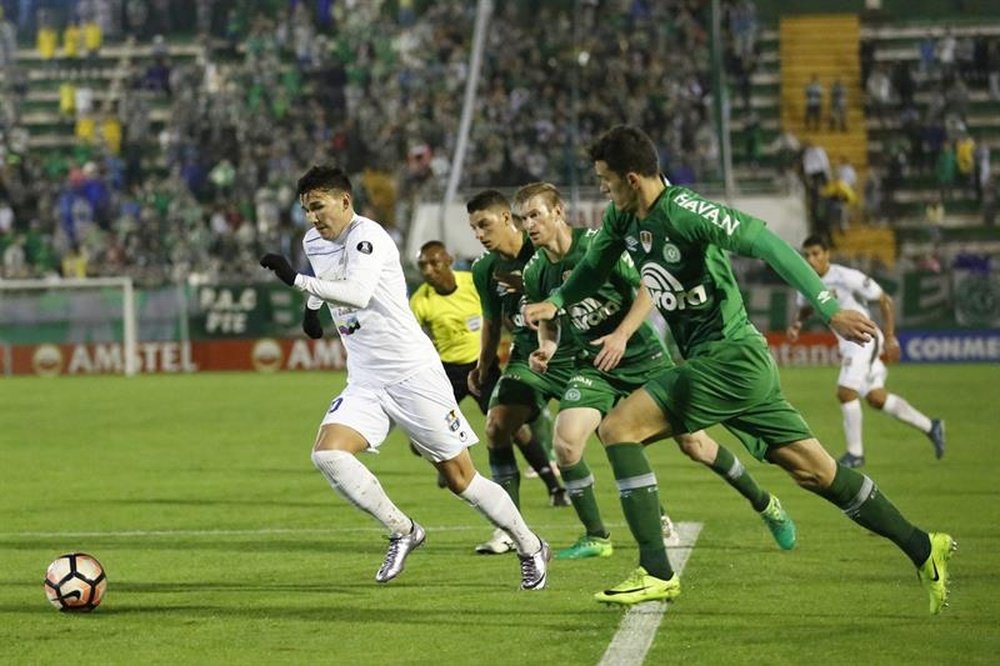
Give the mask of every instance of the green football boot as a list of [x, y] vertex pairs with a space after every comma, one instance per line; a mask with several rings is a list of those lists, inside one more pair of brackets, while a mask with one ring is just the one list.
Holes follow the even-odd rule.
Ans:
[[566, 559], [579, 559], [595, 557], [608, 557], [612, 555], [614, 550], [610, 538], [604, 538], [588, 535], [583, 535], [572, 545], [557, 552], [555, 559], [559, 560]]
[[679, 577], [676, 572], [667, 580], [660, 579], [649, 574], [641, 565], [626, 579], [616, 586], [598, 593], [594, 597], [596, 601], [607, 604], [632, 605], [649, 601], [671, 600], [679, 596], [681, 592], [681, 587]]
[[790, 550], [794, 548], [796, 541], [796, 528], [794, 522], [784, 509], [777, 497], [772, 494], [766, 508], [760, 512], [760, 516], [772, 534], [779, 547], [784, 550]]
[[937, 614], [947, 605], [948, 597], [948, 583], [947, 565], [948, 561], [957, 548], [957, 544], [950, 535], [943, 533], [930, 533], [931, 552], [924, 564], [918, 568], [918, 577], [929, 595], [929, 610], [932, 615]]

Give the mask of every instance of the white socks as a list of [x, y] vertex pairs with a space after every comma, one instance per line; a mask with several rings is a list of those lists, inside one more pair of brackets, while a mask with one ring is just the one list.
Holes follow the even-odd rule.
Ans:
[[905, 399], [894, 394], [888, 394], [883, 407], [884, 412], [891, 415], [897, 419], [918, 429], [926, 434], [930, 432], [932, 425], [931, 419], [911, 406]]
[[414, 523], [387, 496], [376, 477], [352, 453], [338, 450], [321, 450], [313, 452], [311, 458], [314, 464], [337, 492], [352, 504], [370, 515], [382, 524], [393, 534], [409, 534]]
[[487, 518], [492, 524], [504, 530], [515, 543], [518, 553], [522, 555], [534, 554], [542, 547], [539, 537], [530, 530], [509, 495], [497, 484], [476, 473], [466, 489], [458, 496]]
[[843, 426], [845, 434], [847, 452], [855, 456], [863, 456], [862, 431], [862, 409], [860, 400], [855, 399], [845, 403], [841, 403], [841, 407], [843, 416]]

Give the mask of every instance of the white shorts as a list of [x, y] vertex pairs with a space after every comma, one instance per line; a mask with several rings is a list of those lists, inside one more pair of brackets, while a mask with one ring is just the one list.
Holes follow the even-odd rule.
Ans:
[[333, 399], [320, 425], [339, 424], [349, 427], [362, 435], [368, 443], [369, 450], [377, 450], [385, 439], [393, 421], [405, 432], [424, 457], [434, 463], [453, 459], [466, 448], [478, 442], [478, 438], [456, 403], [451, 385], [440, 363], [428, 367], [401, 382], [381, 387], [367, 387], [349, 383], [341, 394]]
[[884, 387], [887, 375], [887, 369], [880, 357], [882, 351], [884, 339], [880, 331], [876, 338], [862, 346], [852, 342], [840, 341], [839, 350], [842, 358], [840, 373], [838, 379], [838, 385], [856, 391], [861, 397], [865, 396], [870, 392]]

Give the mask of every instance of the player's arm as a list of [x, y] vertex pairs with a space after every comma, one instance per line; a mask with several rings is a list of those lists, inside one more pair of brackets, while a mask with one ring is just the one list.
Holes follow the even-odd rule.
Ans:
[[480, 341], [480, 351], [477, 365], [467, 376], [467, 387], [477, 397], [481, 395], [482, 386], [488, 369], [495, 363], [502, 330], [502, 319], [500, 299], [490, 285], [491, 266], [489, 256], [484, 256], [475, 262], [472, 267], [473, 282], [480, 299], [483, 320]]
[[825, 286], [807, 262], [787, 243], [767, 228], [762, 227], [757, 234], [750, 249], [750, 255], [764, 260], [788, 283], [802, 293], [827, 325], [847, 340], [862, 344], [872, 339], [878, 333], [875, 324], [867, 317], [858, 311], [841, 309], [834, 296]]
[[539, 321], [553, 319], [566, 303], [575, 303], [596, 292], [608, 277], [625, 248], [621, 235], [616, 229], [616, 214], [610, 204], [605, 212], [603, 225], [592, 238], [587, 253], [560, 288], [543, 301], [526, 306], [523, 313], [527, 324], [532, 327], [536, 327]]
[[797, 341], [803, 325], [812, 315], [814, 312], [813, 306], [807, 304], [803, 304], [798, 307], [796, 315], [786, 330], [786, 335], [790, 342]]
[[898, 339], [895, 333], [894, 302], [892, 298], [883, 290], [879, 299], [879, 303], [885, 340], [885, 353], [886, 359], [890, 362], [898, 361], [901, 355], [901, 351]]
[[324, 301], [311, 295], [307, 295], [306, 301], [303, 313], [302, 329], [308, 337], [315, 339], [319, 339], [323, 337], [324, 332], [320, 320], [319, 313]]
[[796, 288], [808, 301], [827, 324], [844, 338], [861, 344], [870, 340], [877, 330], [873, 322], [859, 312], [841, 309], [834, 296], [825, 286], [815, 272], [795, 249], [767, 228], [763, 221], [744, 212], [702, 199], [696, 194], [683, 188], [675, 188], [666, 204], [671, 219], [681, 224], [675, 224], [675, 233], [690, 240], [705, 244], [712, 244], [735, 253], [761, 259], [769, 265], [789, 284]]
[[855, 310], [841, 309], [834, 296], [825, 286], [807, 262], [787, 243], [768, 229], [762, 228], [753, 243], [751, 256], [755, 256], [764, 260], [787, 282], [803, 294], [826, 324], [845, 339], [861, 344], [868, 342], [878, 333], [874, 323], [862, 313]]
[[529, 364], [532, 370], [539, 373], [545, 373], [548, 367], [548, 363], [558, 348], [561, 330], [557, 320], [539, 322], [537, 331], [538, 339], [538, 348], [529, 355]]
[[629, 310], [614, 331], [591, 342], [592, 345], [601, 345], [601, 349], [594, 360], [594, 366], [602, 371], [607, 372], [617, 367], [623, 357], [629, 340], [648, 317], [653, 308], [652, 298], [642, 283], [633, 263], [627, 254], [623, 254], [617, 263], [615, 269], [615, 275], [625, 280], [635, 291], [635, 296]]
[[[260, 261], [261, 266], [272, 270], [278, 278], [285, 283], [326, 302], [360, 309], [367, 306], [375, 290], [380, 273], [381, 251], [376, 257], [376, 251], [371, 247], [375, 244], [368, 243], [368, 252], [348, 252], [348, 270], [343, 279], [331, 280], [308, 276], [296, 272], [285, 257], [279, 254], [271, 253], [264, 255]], [[355, 256], [360, 259], [352, 261]]]

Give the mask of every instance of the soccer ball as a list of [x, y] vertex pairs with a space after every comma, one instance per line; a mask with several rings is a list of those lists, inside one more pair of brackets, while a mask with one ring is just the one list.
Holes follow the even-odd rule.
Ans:
[[71, 553], [59, 557], [50, 564], [47, 570], [44, 585], [46, 594], [50, 603], [61, 611], [91, 611], [101, 603], [107, 584], [106, 574], [101, 564], [93, 557], [84, 553]]

